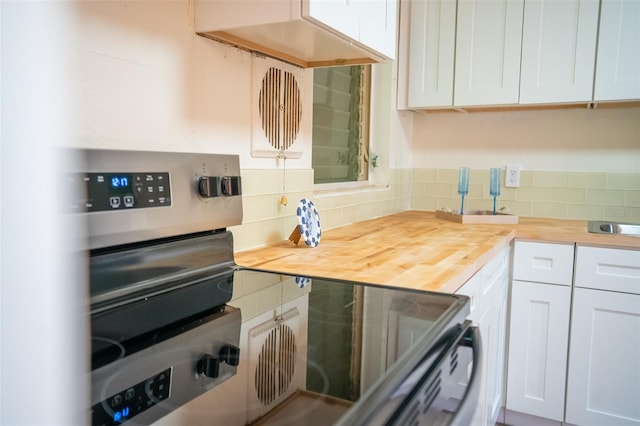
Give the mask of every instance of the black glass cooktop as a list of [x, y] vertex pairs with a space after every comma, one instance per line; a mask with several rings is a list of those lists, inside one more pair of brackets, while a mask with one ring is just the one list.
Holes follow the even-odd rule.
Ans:
[[313, 418], [317, 424], [334, 424], [357, 401], [378, 382], [385, 380], [386, 373], [413, 352], [423, 350], [442, 335], [451, 325], [464, 322], [469, 312], [468, 299], [463, 296], [418, 291], [314, 277], [298, 276], [241, 268], [234, 274], [234, 295], [228, 303], [242, 311], [240, 365], [236, 376], [205, 395], [212, 402], [224, 398], [239, 401], [208, 411], [185, 409], [183, 415], [192, 422], [208, 421], [212, 424], [307, 424]]
[[411, 352], [423, 351], [452, 325], [463, 322], [469, 312], [468, 299], [462, 296], [426, 292], [315, 277], [296, 276], [231, 266], [217, 272], [120, 306], [92, 314], [92, 341], [93, 369], [98, 368], [205, 322], [227, 304], [241, 311], [240, 359], [236, 375], [200, 397], [211, 400], [210, 409], [191, 409], [188, 404], [165, 417], [166, 422], [222, 424], [306, 424], [310, 418], [322, 419], [321, 424], [334, 424], [368, 391], [381, 381], [388, 380], [388, 371], [402, 363]]

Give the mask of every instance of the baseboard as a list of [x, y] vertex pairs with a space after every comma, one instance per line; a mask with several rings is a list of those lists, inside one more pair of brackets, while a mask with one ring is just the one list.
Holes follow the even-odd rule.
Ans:
[[509, 426], [561, 426], [564, 424], [562, 422], [526, 414], [505, 409], [502, 416], [502, 423]]

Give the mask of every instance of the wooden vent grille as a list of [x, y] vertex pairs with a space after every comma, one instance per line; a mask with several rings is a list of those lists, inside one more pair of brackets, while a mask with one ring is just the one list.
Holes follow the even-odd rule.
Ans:
[[270, 66], [263, 78], [259, 96], [258, 105], [262, 128], [269, 143], [279, 151], [288, 150], [296, 140], [300, 127], [302, 108], [300, 92], [295, 76], [290, 72]]
[[293, 378], [296, 355], [296, 349], [295, 334], [293, 330], [285, 324], [278, 324], [268, 335], [265, 340], [259, 355], [257, 367], [255, 371], [255, 386], [259, 400], [265, 405], [269, 405], [281, 396], [286, 393]]

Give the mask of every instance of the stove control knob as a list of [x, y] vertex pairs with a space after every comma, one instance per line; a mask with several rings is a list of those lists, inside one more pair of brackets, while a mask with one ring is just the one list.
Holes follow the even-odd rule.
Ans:
[[199, 195], [206, 198], [216, 197], [220, 195], [219, 190], [220, 187], [219, 182], [220, 178], [211, 176], [203, 176], [198, 179], [196, 183], [196, 190]]
[[219, 353], [219, 357], [220, 361], [232, 366], [237, 366], [239, 363], [239, 359], [240, 349], [236, 346], [228, 344], [221, 347]]
[[241, 195], [241, 176], [225, 176], [221, 178], [221, 188], [222, 194], [228, 196], [237, 195]]
[[210, 354], [204, 354], [197, 364], [197, 370], [198, 374], [206, 376], [212, 378], [217, 378], [219, 375], [219, 366], [220, 362], [218, 358]]

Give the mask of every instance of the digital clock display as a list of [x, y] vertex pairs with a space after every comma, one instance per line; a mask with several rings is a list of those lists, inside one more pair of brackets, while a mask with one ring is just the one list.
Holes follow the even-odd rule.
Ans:
[[111, 178], [110, 182], [112, 188], [129, 188], [131, 184], [131, 180], [129, 176], [123, 175], [114, 175], [116, 176], [111, 176]]

